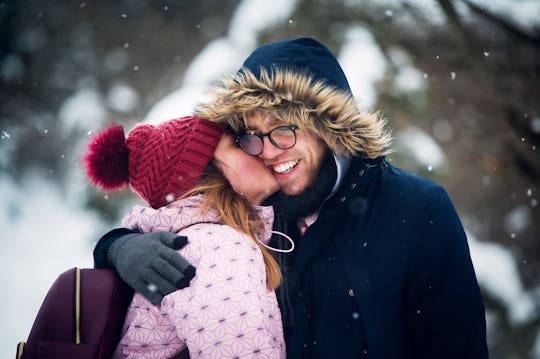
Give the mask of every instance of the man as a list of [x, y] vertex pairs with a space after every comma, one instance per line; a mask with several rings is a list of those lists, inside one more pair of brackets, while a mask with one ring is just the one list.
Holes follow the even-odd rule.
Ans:
[[[259, 157], [273, 172], [281, 187], [281, 193], [272, 197], [278, 225], [282, 223], [297, 244], [293, 254], [279, 254], [278, 259], [284, 274], [284, 282], [278, 291], [284, 322], [288, 358], [327, 358], [333, 356], [343, 358], [487, 358], [484, 306], [471, 261], [464, 231], [448, 195], [438, 184], [391, 166], [384, 156], [389, 152], [390, 138], [381, 119], [376, 115], [359, 111], [341, 67], [328, 49], [314, 39], [300, 38], [262, 45], [249, 56], [238, 73], [226, 79], [210, 93], [209, 100], [195, 111], [202, 117], [230, 125], [237, 134], [237, 143], [247, 153]], [[120, 229], [104, 237], [96, 249], [96, 262], [116, 267], [122, 277], [137, 290], [144, 291], [156, 301], [176, 287], [172, 284], [187, 285], [194, 273], [188, 264], [175, 257], [177, 269], [160, 270], [160, 275], [134, 259], [144, 254], [150, 263], [168, 248], [159, 243], [173, 241], [169, 235], [149, 238]], [[150, 255], [144, 252], [149, 245], [156, 247]], [[151, 291], [140, 284], [150, 283]]]

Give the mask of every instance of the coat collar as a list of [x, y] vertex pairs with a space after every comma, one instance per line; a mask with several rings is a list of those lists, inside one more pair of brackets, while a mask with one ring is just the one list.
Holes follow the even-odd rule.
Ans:
[[353, 157], [347, 172], [340, 185], [338, 190], [328, 200], [323, 207], [323, 209], [336, 208], [347, 204], [354, 207], [354, 203], [350, 203], [353, 199], [357, 197], [367, 190], [370, 182], [380, 169], [385, 169], [389, 167], [388, 163], [385, 156], [381, 156], [374, 159], [366, 159], [358, 157]]
[[358, 157], [353, 157], [350, 166], [338, 191], [330, 198], [326, 201], [321, 210], [318, 218], [313, 225], [309, 227], [305, 235], [298, 240], [298, 248], [296, 251], [294, 269], [291, 275], [290, 293], [294, 295], [301, 281], [306, 268], [311, 259], [319, 247], [326, 241], [333, 240], [334, 227], [339, 224], [338, 218], [346, 211], [350, 211], [361, 216], [366, 209], [366, 203], [362, 200], [376, 178], [380, 171], [389, 167], [388, 163], [383, 155], [375, 159], [365, 159]]

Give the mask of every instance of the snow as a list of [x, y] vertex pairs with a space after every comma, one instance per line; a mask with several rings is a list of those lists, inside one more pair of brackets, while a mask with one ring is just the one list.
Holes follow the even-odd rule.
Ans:
[[99, 128], [105, 121], [107, 113], [103, 105], [104, 100], [100, 94], [95, 90], [91, 88], [82, 88], [65, 100], [60, 109], [58, 115], [61, 127], [66, 132], [78, 129], [90, 129]]
[[[156, 104], [146, 116], [145, 122], [156, 124], [162, 121], [183, 116], [191, 113], [195, 104], [202, 99], [205, 91], [211, 83], [217, 80], [224, 75], [235, 72], [241, 67], [243, 61], [256, 46], [257, 34], [289, 18], [296, 6], [296, 0], [275, 0], [270, 7], [267, 1], [261, 0], [243, 0], [239, 4], [231, 20], [227, 36], [213, 40], [196, 56], [186, 70], [181, 88], [168, 95]], [[259, 14], [257, 17], [252, 14]]]
[[116, 72], [121, 70], [125, 68], [129, 62], [129, 56], [126, 50], [123, 48], [118, 47], [110, 51], [106, 56], [104, 60], [104, 64], [106, 69], [112, 72]]
[[522, 0], [518, 1], [512, 0], [470, 0], [470, 2], [502, 18], [511, 20], [509, 21], [515, 24], [523, 30], [535, 34], [535, 26], [537, 29], [540, 25], [540, 2], [537, 0]]
[[536, 336], [534, 344], [530, 354], [531, 354], [530, 358], [540, 358], [540, 332], [538, 332]]
[[2, 128], [0, 128], [0, 168], [6, 168], [10, 162], [12, 155], [16, 149], [16, 145], [14, 135], [11, 130]]
[[400, 132], [396, 137], [396, 145], [397, 143], [399, 153], [409, 153], [411, 156], [420, 166], [429, 170], [437, 170], [441, 168], [446, 164], [447, 160], [445, 153], [432, 136], [419, 127], [409, 126]]
[[471, 256], [478, 280], [484, 290], [497, 299], [504, 305], [508, 312], [508, 317], [513, 324], [523, 324], [536, 318], [538, 314], [533, 296], [525, 291], [522, 284], [514, 257], [509, 250], [502, 246], [493, 242], [480, 242], [471, 232], [467, 233]]
[[532, 119], [531, 118], [530, 125], [531, 129], [536, 133], [540, 133], [540, 118], [536, 117]]
[[[281, 23], [290, 17], [297, 5], [298, 0], [273, 0], [271, 6], [267, 0], [242, 0], [239, 4], [232, 18], [229, 30], [229, 38], [234, 39], [236, 44], [245, 49], [247, 48], [252, 49], [256, 46], [257, 35], [263, 31]], [[252, 14], [258, 14], [256, 17]]]
[[192, 113], [194, 106], [198, 100], [200, 100], [206, 88], [202, 86], [191, 86], [189, 87], [185, 87], [172, 92], [155, 105], [153, 107], [145, 117], [145, 122], [151, 124], [158, 124], [163, 121], [184, 116]]
[[110, 108], [117, 112], [124, 113], [128, 113], [134, 109], [137, 105], [139, 101], [139, 96], [135, 90], [130, 86], [126, 84], [122, 83], [115, 83], [111, 88], [108, 93], [107, 98], [107, 102]]
[[348, 79], [351, 90], [360, 103], [362, 107], [370, 107], [375, 104], [377, 97], [377, 93], [374, 84], [384, 76], [386, 71], [386, 61], [384, 56], [375, 41], [373, 36], [365, 27], [359, 26], [353, 26], [345, 33], [345, 41], [342, 46], [337, 57]]
[[522, 204], [512, 209], [505, 217], [503, 221], [503, 225], [506, 233], [510, 235], [513, 239], [517, 235], [518, 235], [524, 232], [531, 223], [531, 210], [529, 205]]
[[24, 65], [19, 55], [13, 54], [9, 54], [5, 56], [0, 64], [0, 76], [2, 80], [8, 83], [12, 83], [22, 78], [26, 70]]
[[433, 125], [432, 128], [433, 135], [434, 135], [436, 139], [442, 142], [447, 142], [451, 140], [454, 136], [454, 130], [451, 123], [446, 119], [442, 118], [436, 120]]
[[[60, 190], [56, 184], [41, 174], [28, 176], [18, 183], [0, 173], [0, 285], [4, 291], [0, 313], [5, 325], [0, 330], [0, 358], [13, 358], [17, 341], [25, 340], [41, 303], [50, 285], [60, 273], [74, 266], [91, 267], [94, 242], [110, 228], [94, 213], [81, 207], [86, 183], [80, 176], [80, 168], [74, 168], [67, 190]], [[240, 2], [232, 20], [227, 36], [210, 42], [187, 69], [183, 86], [157, 103], [146, 117], [146, 121], [153, 123], [188, 114], [209, 84], [221, 75], [238, 69], [243, 60], [256, 45], [257, 33], [288, 20], [297, 4], [296, 0], [276, 0], [270, 7], [265, 0], [245, 0]], [[498, 244], [481, 242], [468, 233], [472, 258], [479, 281], [483, 289], [498, 299], [508, 308], [509, 316], [514, 323], [521, 323], [537, 316], [531, 295], [523, 289], [512, 253]], [[387, 64], [368, 29], [355, 25], [347, 31], [345, 42], [337, 55], [350, 81], [354, 93], [367, 107], [376, 101], [376, 83], [386, 74]], [[92, 130], [100, 127], [106, 119], [106, 105], [120, 112], [129, 111], [139, 99], [137, 93], [126, 84], [116, 84], [105, 99], [91, 86], [83, 86], [64, 102], [58, 113], [62, 132], [77, 129]], [[413, 148], [422, 150], [411, 154], [426, 166], [438, 167], [444, 164], [445, 156], [433, 137], [418, 128], [412, 128], [402, 133]], [[521, 1], [517, 7], [513, 1], [475, 1], [475, 2], [501, 13], [509, 14], [526, 26], [539, 25], [540, 1]], [[406, 56], [399, 54], [394, 56], [405, 64], [394, 86], [401, 91], [422, 89], [425, 83], [417, 69], [408, 64]], [[128, 63], [127, 54], [121, 49], [117, 49], [107, 55], [104, 66], [113, 73]], [[8, 128], [1, 128], [0, 147], [0, 165], [9, 160], [9, 141], [15, 141], [16, 134]], [[517, 234], [526, 224], [526, 214], [519, 207], [507, 217], [507, 229]], [[15, 58], [8, 58], [2, 65], [3, 75], [15, 80], [23, 69]], [[433, 13], [431, 19], [443, 21], [433, 1], [417, 0], [407, 2]], [[28, 34], [22, 39], [30, 46], [39, 46], [39, 36]], [[441, 130], [433, 130], [437, 133], [447, 133], [445, 120], [440, 120]], [[540, 357], [540, 333], [534, 350]], [[536, 117], [530, 124], [535, 128], [540, 128]], [[438, 140], [449, 140], [441, 135]], [[388, 1], [389, 6], [396, 2]]]
[[396, 21], [413, 24], [416, 22], [416, 18], [407, 12], [400, 12], [401, 16], [397, 17], [395, 10], [404, 6], [410, 6], [415, 8], [415, 11], [419, 11], [426, 19], [430, 19], [431, 22], [437, 24], [445, 24], [445, 16], [437, 2], [434, 0], [369, 0], [362, 1], [354, 0], [345, 0], [344, 4], [349, 7], [353, 8], [358, 7], [375, 6], [379, 8], [387, 7], [384, 11], [385, 16], [392, 18]]
[[[540, 1], [536, 0], [467, 0], [470, 2], [516, 25], [524, 31], [534, 35], [537, 29], [540, 25]], [[396, 18], [394, 10], [400, 7], [409, 6], [420, 13], [424, 18], [428, 19], [435, 24], [446, 24], [446, 17], [437, 0], [367, 0], [363, 1], [353, 0], [345, 0], [344, 4], [350, 7], [354, 7], [374, 5], [378, 7], [387, 7], [384, 13], [388, 17], [393, 17], [395, 21], [415, 23], [417, 18], [407, 13], [402, 13], [400, 18]], [[464, 17], [468, 17], [470, 11], [467, 5], [463, 2], [456, 0], [453, 4], [460, 15]]]
[[47, 179], [38, 174], [26, 177], [19, 186], [7, 176], [0, 176], [0, 192], [2, 196], [0, 203], [0, 267], [0, 285], [3, 295], [0, 316], [4, 323], [0, 331], [0, 358], [13, 358], [17, 342], [26, 340], [35, 316], [50, 285], [59, 274], [72, 267], [93, 267], [92, 257], [93, 241], [108, 229], [101, 224], [97, 214], [80, 209], [80, 198], [70, 198]]
[[393, 87], [395, 94], [405, 94], [407, 93], [425, 90], [427, 86], [427, 82], [422, 73], [422, 72], [413, 66], [409, 55], [404, 50], [397, 47], [391, 47], [388, 52], [389, 57], [397, 71], [397, 73], [394, 79]]

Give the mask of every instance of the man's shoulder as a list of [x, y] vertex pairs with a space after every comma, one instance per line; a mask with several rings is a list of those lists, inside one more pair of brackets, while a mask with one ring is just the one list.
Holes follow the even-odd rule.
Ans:
[[429, 191], [439, 189], [443, 187], [432, 179], [423, 176], [416, 173], [411, 172], [399, 167], [389, 164], [388, 167], [388, 171], [383, 171], [383, 176], [386, 175], [387, 181], [391, 184], [399, 185], [410, 188], [414, 188], [421, 189]]
[[431, 179], [404, 169], [393, 164], [385, 157], [378, 157], [380, 158], [365, 160], [367, 159], [354, 158], [351, 170], [357, 173], [363, 174], [374, 169], [380, 173], [380, 186], [394, 187], [400, 189], [405, 189], [419, 191], [431, 191], [442, 188], [440, 184]]
[[389, 164], [388, 171], [383, 171], [377, 198], [384, 203], [400, 203], [405, 210], [431, 208], [434, 204], [448, 208], [453, 207], [452, 201], [448, 193], [444, 187], [433, 180]]
[[374, 159], [367, 159], [353, 158], [346, 181], [341, 185], [340, 189], [329, 202], [328, 208], [335, 206], [340, 206], [349, 199], [361, 198], [361, 203], [371, 202], [371, 206], [376, 205], [395, 208], [397, 210], [418, 210], [432, 201], [448, 201], [448, 195], [442, 186], [432, 180], [417, 174], [407, 171], [391, 164], [385, 157]]
[[450, 202], [448, 194], [442, 185], [438, 183], [434, 180], [394, 165], [389, 162], [385, 159], [386, 164], [382, 166], [380, 179], [378, 186], [378, 197], [383, 196], [383, 202], [388, 202], [397, 201], [402, 203], [405, 202], [410, 206], [420, 207], [425, 206], [433, 201], [442, 202]]

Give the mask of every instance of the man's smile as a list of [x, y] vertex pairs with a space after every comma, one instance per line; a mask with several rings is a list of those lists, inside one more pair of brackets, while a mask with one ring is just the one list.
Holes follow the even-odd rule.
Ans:
[[292, 160], [286, 162], [275, 165], [271, 165], [272, 168], [275, 173], [281, 174], [285, 174], [290, 172], [297, 165], [299, 161], [297, 160]]

